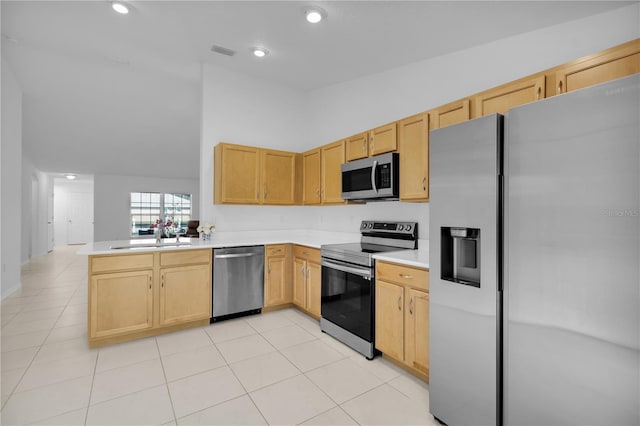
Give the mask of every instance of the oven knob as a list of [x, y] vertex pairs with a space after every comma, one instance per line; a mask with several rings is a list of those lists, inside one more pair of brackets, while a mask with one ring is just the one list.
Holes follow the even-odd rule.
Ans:
[[404, 227], [403, 225], [399, 225], [398, 228], [399, 231], [401, 231], [405, 228]]
[[373, 223], [368, 223], [368, 227], [369, 229], [373, 228]]
[[407, 232], [411, 231], [412, 226], [410, 225], [406, 225], [406, 228], [405, 228]]

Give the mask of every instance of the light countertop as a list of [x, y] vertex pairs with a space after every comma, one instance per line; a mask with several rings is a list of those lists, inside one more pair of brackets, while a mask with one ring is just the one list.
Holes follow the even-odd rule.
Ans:
[[405, 250], [394, 252], [386, 252], [372, 255], [374, 259], [412, 266], [429, 269], [429, 249], [428, 240], [419, 240], [417, 250]]
[[[318, 248], [325, 244], [352, 243], [360, 241], [360, 233], [352, 233], [306, 230], [275, 230], [273, 231], [240, 231], [236, 232], [222, 231], [217, 231], [212, 234], [211, 239], [206, 241], [198, 238], [180, 238], [180, 243], [190, 242], [190, 245], [175, 246], [176, 239], [163, 239], [163, 247], [143, 247], [147, 245], [155, 244], [155, 239], [142, 239], [94, 242], [84, 245], [77, 251], [78, 255], [126, 254], [135, 253], [160, 251], [189, 250], [207, 248], [222, 248], [229, 247], [291, 243]], [[384, 260], [428, 269], [428, 240], [419, 240], [418, 244], [420, 248], [416, 250], [404, 250], [373, 255], [375, 259]], [[111, 249], [120, 246], [131, 246], [131, 248], [121, 249]]]
[[[258, 245], [293, 243], [318, 248], [324, 244], [348, 243], [359, 242], [360, 238], [360, 233], [348, 233], [302, 230], [276, 230], [272, 231], [240, 231], [236, 232], [218, 231], [212, 233], [211, 239], [207, 241], [196, 238], [180, 238], [180, 242], [190, 242], [192, 245], [175, 246], [175, 238], [162, 239], [166, 247], [140, 247], [145, 245], [154, 244], [156, 239], [143, 239], [112, 241], [105, 241], [89, 243], [83, 246], [77, 251], [77, 255], [120, 254], [139, 252], [200, 249], [204, 248], [217, 248]], [[112, 249], [111, 247], [121, 246], [130, 245], [135, 247], [130, 249]]]

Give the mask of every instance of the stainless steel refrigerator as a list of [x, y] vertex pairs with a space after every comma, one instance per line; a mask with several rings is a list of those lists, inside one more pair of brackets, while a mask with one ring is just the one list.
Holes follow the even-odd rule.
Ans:
[[518, 107], [502, 115], [488, 116], [430, 132], [430, 411], [439, 421], [452, 425], [639, 425], [640, 417], [640, 75], [636, 75]]

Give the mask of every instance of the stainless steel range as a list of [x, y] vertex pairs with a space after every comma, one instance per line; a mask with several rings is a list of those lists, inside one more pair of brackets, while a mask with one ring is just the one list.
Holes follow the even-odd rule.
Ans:
[[321, 330], [334, 337], [370, 359], [376, 355], [374, 338], [375, 274], [373, 254], [406, 249], [417, 249], [418, 230], [416, 222], [387, 222], [363, 221], [360, 228], [361, 234], [361, 243], [334, 244], [321, 246], [322, 268], [321, 312]]

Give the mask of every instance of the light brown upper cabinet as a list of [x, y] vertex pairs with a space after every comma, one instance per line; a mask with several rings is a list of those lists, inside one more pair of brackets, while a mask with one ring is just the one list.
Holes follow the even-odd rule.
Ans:
[[391, 123], [386, 125], [375, 128], [375, 129], [352, 136], [346, 139], [346, 161], [350, 161], [360, 159], [379, 154], [396, 151], [398, 149], [397, 138], [397, 123]]
[[322, 204], [341, 204], [345, 203], [341, 196], [342, 191], [341, 166], [345, 161], [345, 141], [341, 140], [321, 147], [321, 200]]
[[305, 205], [316, 205], [321, 203], [320, 189], [321, 179], [321, 150], [318, 148], [302, 154], [303, 181], [302, 190], [302, 203]]
[[398, 122], [398, 142], [400, 177], [400, 200], [405, 201], [427, 201], [429, 196], [429, 116], [426, 112], [405, 119]]
[[262, 168], [261, 166], [262, 184], [262, 204], [292, 205], [296, 203], [295, 194], [295, 182], [296, 154], [291, 152], [268, 150], [261, 150]]
[[260, 204], [260, 150], [254, 147], [220, 143], [214, 149], [214, 204]]
[[395, 151], [397, 150], [397, 127], [396, 122], [381, 126], [369, 131], [369, 155], [371, 156], [385, 153]]
[[331, 204], [343, 204], [344, 201], [341, 196], [342, 189], [341, 182], [341, 166], [345, 161], [345, 140], [341, 140], [306, 152], [302, 154], [303, 175], [302, 196], [302, 202], [306, 205]]
[[347, 138], [346, 143], [346, 161], [350, 161], [358, 159], [365, 158], [369, 156], [369, 132], [364, 132]]
[[464, 99], [459, 101], [453, 102], [442, 106], [429, 112], [429, 130], [433, 130], [462, 122], [471, 119], [470, 100], [468, 99]]
[[503, 114], [511, 108], [545, 98], [545, 74], [537, 74], [532, 76], [488, 90], [477, 95], [473, 98], [472, 113], [472, 117], [475, 118], [495, 113]]
[[635, 40], [621, 45], [567, 64], [556, 69], [555, 74], [555, 94], [560, 94], [598, 84], [608, 81], [620, 78], [640, 72], [640, 39]]
[[214, 204], [264, 204], [291, 205], [296, 203], [295, 179], [296, 163], [296, 154], [290, 152], [262, 149], [254, 147], [220, 143], [214, 149]]

